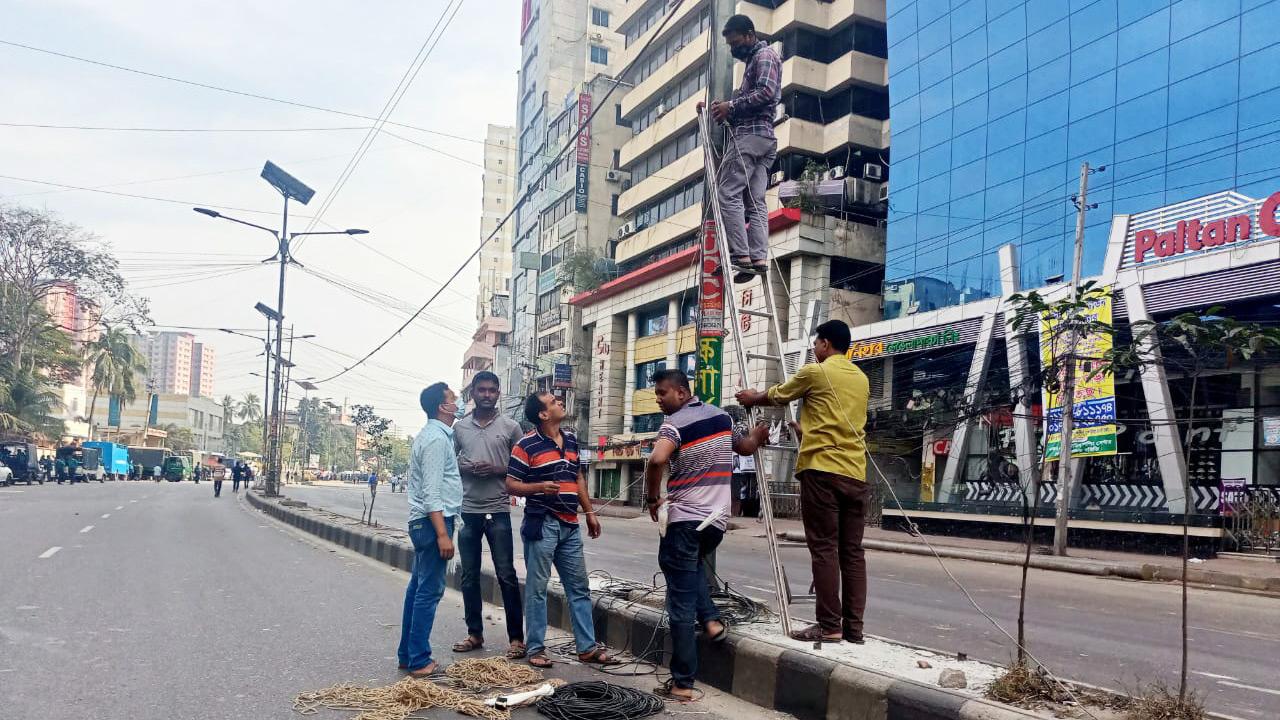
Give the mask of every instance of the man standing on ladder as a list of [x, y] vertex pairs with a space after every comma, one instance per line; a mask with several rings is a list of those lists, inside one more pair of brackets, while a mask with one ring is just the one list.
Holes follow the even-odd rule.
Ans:
[[788, 380], [765, 391], [746, 389], [735, 394], [742, 406], [781, 406], [798, 399], [804, 400], [799, 420], [800, 442], [796, 468], [800, 484], [802, 522], [811, 559], [816, 596], [816, 625], [791, 633], [798, 641], [863, 643], [863, 622], [867, 588], [865, 558], [862, 542], [869, 491], [866, 479], [866, 445], [865, 428], [870, 387], [866, 375], [846, 357], [851, 341], [850, 328], [841, 320], [830, 320], [817, 326], [813, 349], [817, 362], [804, 365]]
[[[742, 84], [729, 101], [712, 101], [709, 108], [712, 120], [729, 125], [729, 136], [717, 172], [717, 190], [724, 226], [723, 231], [730, 249], [730, 262], [739, 271], [734, 277], [735, 282], [744, 283], [767, 270], [768, 220], [765, 198], [770, 170], [776, 157], [777, 142], [773, 127], [777, 104], [780, 100], [781, 60], [778, 54], [756, 35], [753, 21], [745, 15], [733, 15], [726, 22], [722, 33], [733, 57], [747, 63]], [[698, 112], [702, 111], [704, 103], [698, 103]]]

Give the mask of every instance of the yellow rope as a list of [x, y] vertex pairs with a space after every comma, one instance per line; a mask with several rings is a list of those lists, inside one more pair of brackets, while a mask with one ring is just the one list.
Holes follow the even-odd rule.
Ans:
[[[391, 685], [371, 688], [345, 683], [313, 692], [301, 693], [294, 698], [294, 710], [303, 715], [314, 715], [321, 709], [359, 712], [352, 720], [404, 720], [417, 711], [432, 708], [443, 708], [486, 720], [511, 720], [509, 711], [485, 705], [483, 697], [440, 685], [434, 682], [407, 677]], [[531, 667], [512, 663], [502, 658], [463, 660], [449, 667], [444, 674], [449, 682], [474, 693], [493, 688], [516, 688], [542, 681], [542, 673]]]

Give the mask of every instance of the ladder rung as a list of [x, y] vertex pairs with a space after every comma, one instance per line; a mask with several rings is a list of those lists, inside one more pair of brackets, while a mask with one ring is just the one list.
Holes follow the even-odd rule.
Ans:
[[781, 363], [782, 359], [780, 356], [774, 355], [751, 353], [746, 354], [748, 360], [764, 360]]
[[739, 309], [738, 312], [742, 314], [763, 318], [772, 319], [773, 315], [768, 312], [749, 309]]

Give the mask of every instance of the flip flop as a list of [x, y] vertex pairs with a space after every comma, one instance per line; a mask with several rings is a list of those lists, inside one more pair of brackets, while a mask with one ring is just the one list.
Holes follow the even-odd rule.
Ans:
[[759, 276], [752, 270], [741, 270], [733, 275], [733, 282], [736, 284], [741, 284], [749, 282]]
[[690, 687], [691, 694], [688, 696], [678, 695], [673, 691], [674, 685], [674, 679], [669, 679], [660, 686], [652, 691], [653, 694], [665, 700], [684, 704], [696, 702], [698, 698]]
[[790, 635], [792, 639], [807, 642], [832, 643], [840, 643], [843, 639], [842, 634], [830, 635], [825, 634], [821, 627], [816, 624], [802, 630], [792, 632]]
[[724, 642], [727, 638], [728, 625], [721, 621], [714, 621], [720, 624], [721, 628], [720, 631], [714, 634], [708, 634], [707, 637], [708, 641], [717, 644]]
[[408, 675], [416, 679], [423, 679], [428, 678], [437, 673], [441, 669], [437, 661], [433, 661], [425, 666], [416, 670], [409, 671]]
[[604, 666], [609, 666], [618, 664], [618, 662], [613, 656], [609, 655], [603, 646], [598, 645], [593, 649], [586, 653], [578, 654], [578, 661], [584, 664], [592, 664]]
[[548, 669], [552, 667], [554, 663], [546, 654], [544, 651], [540, 651], [528, 657], [528, 664], [536, 668], [544, 669]]
[[511, 660], [522, 659], [527, 655], [527, 649], [525, 643], [518, 641], [512, 641], [506, 654], [506, 657]]
[[473, 636], [468, 636], [467, 638], [454, 644], [452, 647], [453, 652], [458, 653], [465, 653], [484, 648], [483, 640], [477, 641]]

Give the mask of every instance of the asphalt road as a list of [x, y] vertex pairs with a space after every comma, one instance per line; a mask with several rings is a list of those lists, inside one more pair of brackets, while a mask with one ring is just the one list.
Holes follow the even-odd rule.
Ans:
[[[296, 693], [342, 683], [387, 684], [400, 678], [394, 663], [406, 575], [267, 519], [231, 493], [228, 482], [220, 499], [213, 499], [211, 484], [116, 482], [103, 485], [0, 488], [0, 717], [79, 720], [90, 718], [172, 719], [297, 718], [291, 703]], [[455, 659], [446, 647], [464, 634], [460, 596], [451, 591], [442, 602], [433, 639], [440, 660]], [[765, 716], [763, 710], [713, 691], [697, 708], [710, 720]], [[602, 678], [581, 666], [558, 666], [551, 674], [573, 680]], [[649, 690], [658, 684], [652, 677], [609, 680]], [[352, 713], [321, 712], [318, 718], [350, 718]], [[516, 718], [542, 717], [526, 708]], [[462, 717], [438, 710], [432, 717]], [[498, 625], [501, 613], [490, 607]]]
[[[1125, 691], [1156, 679], [1176, 686], [1180, 642], [1178, 629], [1179, 591], [1176, 586], [1052, 572], [1032, 572], [1027, 617], [1030, 650], [1059, 675]], [[1190, 596], [1192, 682], [1213, 710], [1240, 718], [1280, 718], [1280, 605], [1279, 599], [1219, 591], [1193, 589]], [[998, 662], [1008, 662], [1013, 655], [1013, 644], [974, 609], [933, 558], [893, 553], [869, 552], [868, 634]], [[602, 516], [604, 535], [586, 546], [588, 568], [607, 569], [616, 576], [649, 582], [658, 570], [656, 563], [657, 532], [647, 518], [629, 520]], [[984, 609], [1011, 633], [1016, 629], [1018, 567], [947, 559], [946, 565]], [[718, 553], [718, 574], [742, 592], [764, 600], [772, 597], [772, 577], [762, 533], [743, 529], [729, 534]], [[364, 487], [288, 486], [288, 496], [358, 518], [369, 495]], [[407, 514], [405, 494], [379, 489], [374, 518], [382, 524], [403, 527]], [[794, 591], [805, 592], [811, 579], [807, 549], [793, 546], [781, 550]]]

